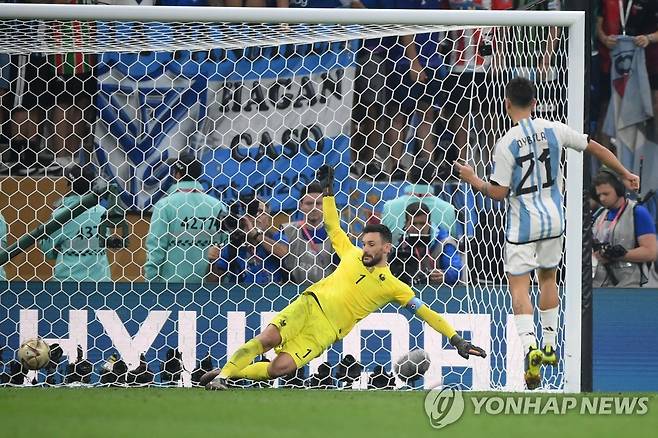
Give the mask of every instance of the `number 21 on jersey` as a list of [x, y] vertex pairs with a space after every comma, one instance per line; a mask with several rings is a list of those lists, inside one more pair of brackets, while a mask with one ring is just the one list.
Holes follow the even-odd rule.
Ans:
[[536, 192], [540, 189], [551, 187], [555, 182], [552, 175], [552, 166], [551, 159], [548, 148], [545, 148], [537, 158], [533, 152], [516, 158], [516, 163], [522, 170], [522, 177], [515, 190], [517, 196]]

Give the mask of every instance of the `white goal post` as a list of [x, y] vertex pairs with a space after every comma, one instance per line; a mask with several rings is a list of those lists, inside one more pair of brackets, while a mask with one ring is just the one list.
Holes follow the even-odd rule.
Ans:
[[[585, 12], [580, 12], [401, 10], [247, 8], [105, 6], [101, 5], [56, 5], [0, 4], [0, 25], [5, 30], [14, 23], [73, 21], [144, 23], [173, 23], [174, 38], [145, 37], [122, 40], [122, 35], [99, 35], [97, 40], [65, 42], [63, 46], [40, 34], [23, 33], [13, 30], [2, 35], [5, 41], [0, 43], [0, 54], [18, 55], [36, 52], [51, 54], [72, 51], [88, 53], [155, 51], [172, 52], [180, 50], [211, 50], [215, 48], [238, 49], [275, 46], [284, 44], [344, 41], [459, 29], [509, 26], [538, 27], [554, 26], [567, 31], [565, 78], [567, 82], [565, 101], [566, 124], [580, 132], [584, 124], [585, 52]], [[563, 346], [564, 366], [560, 389], [566, 392], [580, 392], [581, 360], [582, 204], [583, 180], [583, 159], [581, 154], [569, 149], [566, 153], [566, 235], [564, 255], [565, 272], [562, 297], [564, 342]], [[196, 329], [196, 323], [187, 311], [183, 311], [188, 335]], [[161, 312], [147, 321], [162, 328], [168, 316]], [[195, 368], [197, 357], [189, 358], [184, 369]], [[209, 29], [204, 25], [223, 23], [221, 30]], [[71, 345], [64, 349], [69, 357], [76, 348], [71, 340]], [[198, 25], [199, 31], [187, 37], [186, 32]], [[467, 283], [466, 301], [473, 299], [468, 291], [471, 286]], [[229, 339], [225, 341], [230, 348], [238, 341]], [[125, 342], [145, 341], [137, 336]], [[104, 325], [112, 316], [103, 313]], [[233, 322], [247, 317], [233, 315]], [[255, 27], [236, 27], [251, 22]], [[268, 317], [281, 308], [269, 309]], [[19, 332], [3, 334], [9, 339]], [[130, 257], [132, 263], [137, 259], [135, 251]], [[27, 29], [36, 30], [39, 25], [30, 25]], [[338, 131], [343, 132], [348, 128], [341, 126]], [[197, 353], [190, 346], [187, 352]], [[391, 341], [393, 350], [399, 348]], [[470, 300], [466, 308], [472, 308]]]

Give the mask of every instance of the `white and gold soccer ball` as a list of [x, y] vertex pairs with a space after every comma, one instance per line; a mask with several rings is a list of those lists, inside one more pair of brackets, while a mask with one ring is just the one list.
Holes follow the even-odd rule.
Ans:
[[48, 344], [40, 339], [31, 339], [26, 341], [19, 347], [18, 354], [18, 358], [23, 367], [32, 370], [37, 370], [46, 366], [50, 359], [50, 348]]

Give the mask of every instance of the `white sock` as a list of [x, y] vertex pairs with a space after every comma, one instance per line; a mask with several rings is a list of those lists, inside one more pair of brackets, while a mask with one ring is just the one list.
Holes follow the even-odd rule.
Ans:
[[542, 343], [543, 347], [549, 346], [555, 349], [558, 325], [559, 311], [559, 307], [555, 307], [547, 310], [540, 310], [540, 319], [542, 327]]
[[532, 314], [520, 314], [514, 316], [515, 320], [516, 327], [524, 349], [524, 354], [528, 352], [531, 347], [537, 348], [537, 344], [535, 332], [534, 320]]

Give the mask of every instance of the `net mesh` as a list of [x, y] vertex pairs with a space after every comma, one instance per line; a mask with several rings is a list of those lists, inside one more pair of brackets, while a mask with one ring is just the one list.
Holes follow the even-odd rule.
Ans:
[[[6, 227], [3, 249], [31, 230], [4, 268], [10, 289], [0, 295], [0, 323], [5, 377], [15, 384], [48, 379], [49, 383], [194, 385], [202, 371], [224, 364], [228, 355], [257, 333], [302, 290], [332, 272], [338, 260], [322, 227], [320, 194], [306, 191], [321, 164], [336, 168], [337, 200], [344, 228], [355, 241], [366, 224], [380, 221], [392, 228], [395, 247], [391, 265], [394, 274], [412, 285], [422, 300], [449, 320], [463, 336], [491, 352], [487, 360], [462, 360], [442, 336], [390, 305], [360, 322], [355, 330], [294, 375], [270, 383], [278, 386], [425, 387], [451, 384], [470, 389], [522, 389], [522, 356], [503, 269], [505, 209], [503, 204], [486, 199], [455, 180], [451, 165], [456, 158], [468, 160], [482, 177], [490, 172], [493, 144], [511, 127], [503, 106], [503, 86], [515, 75], [529, 76], [538, 84], [537, 116], [566, 122], [567, 31], [561, 28], [511, 27], [472, 28], [439, 26], [295, 25], [4, 20], [0, 48], [3, 173], [0, 190]], [[12, 360], [21, 341], [38, 336], [59, 345], [48, 368], [24, 378]], [[404, 361], [392, 377], [393, 364], [413, 348], [425, 349], [432, 364], [419, 381]], [[178, 157], [182, 151], [190, 151], [203, 166], [201, 177], [176, 183], [171, 173], [195, 175], [195, 163]], [[544, 388], [559, 389], [563, 384], [563, 365], [545, 371]], [[425, 204], [407, 217], [408, 205]], [[88, 193], [102, 193], [99, 206]], [[81, 204], [85, 206], [81, 215], [70, 213]], [[37, 226], [51, 221], [46, 233]], [[262, 233], [268, 242], [254, 244]], [[560, 329], [558, 351], [564, 343]], [[272, 351], [260, 359], [273, 360]]]
[[1, 46], [3, 51], [10, 53], [59, 53], [76, 52], [89, 53], [120, 52], [135, 53], [151, 51], [234, 49], [285, 45], [293, 41], [297, 44], [307, 44], [330, 41], [348, 41], [366, 38], [378, 38], [457, 29], [457, 26], [439, 25], [341, 25], [279, 24], [184, 22], [160, 22], [76, 21], [4, 21], [3, 26], [5, 38]]

